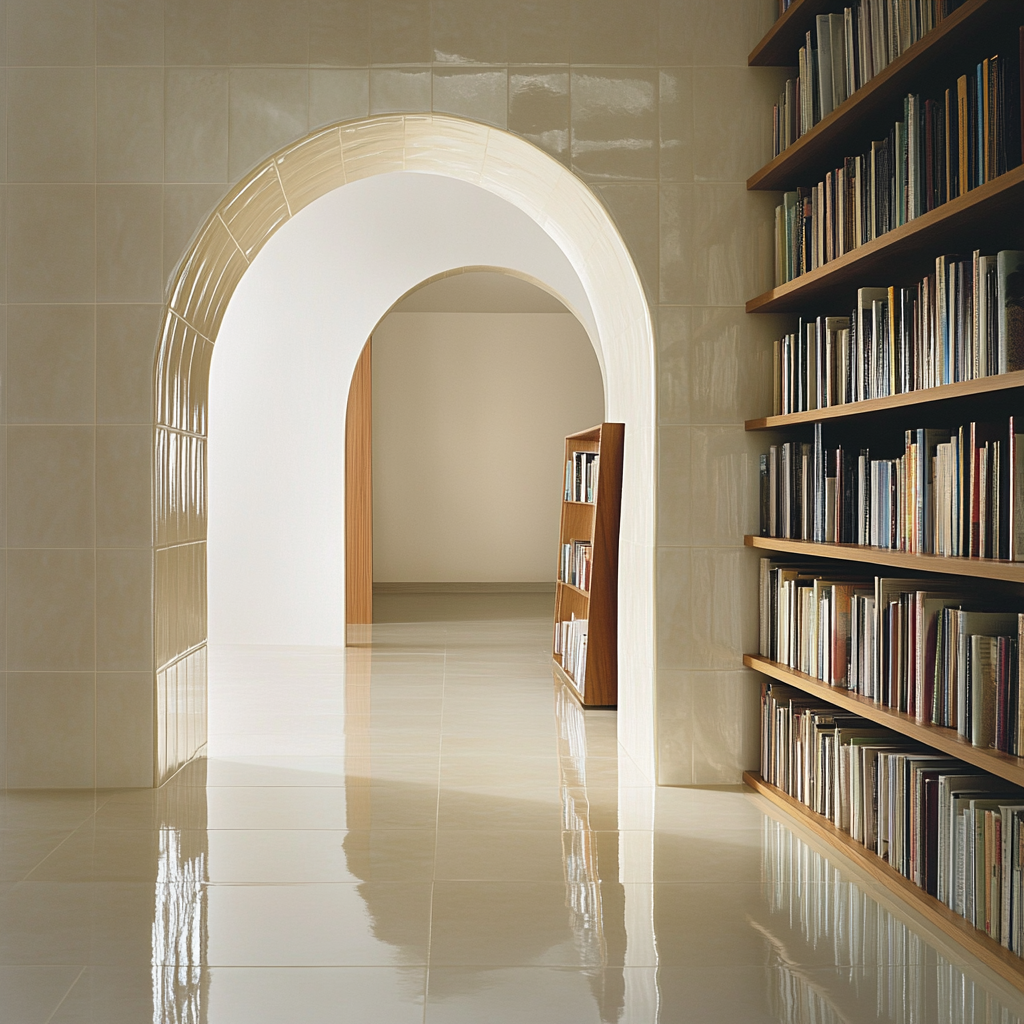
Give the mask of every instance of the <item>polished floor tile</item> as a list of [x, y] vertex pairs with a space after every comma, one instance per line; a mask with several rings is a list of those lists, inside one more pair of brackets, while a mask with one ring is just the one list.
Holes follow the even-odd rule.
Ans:
[[585, 712], [553, 683], [548, 661], [550, 597], [397, 595], [380, 601], [367, 646], [345, 649], [224, 647], [211, 652], [209, 750], [158, 791], [0, 793], [0, 1023], [7, 1024], [847, 1024], [1024, 1024], [1024, 999], [851, 865], [825, 851], [742, 786], [676, 789], [652, 787], [618, 748], [614, 712]]

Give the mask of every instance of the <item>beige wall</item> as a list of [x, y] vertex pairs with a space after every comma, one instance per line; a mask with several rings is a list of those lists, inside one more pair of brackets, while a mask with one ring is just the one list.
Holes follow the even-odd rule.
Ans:
[[604, 393], [596, 356], [582, 325], [569, 313], [508, 313], [394, 312], [383, 320], [373, 335], [374, 582], [553, 582], [556, 561], [564, 436], [603, 421]]
[[770, 108], [784, 73], [744, 67], [746, 54], [775, 16], [773, 0], [249, 0], [5, 0], [0, 51], [6, 85], [0, 133], [4, 238], [0, 279], [0, 472], [6, 484], [0, 517], [4, 781], [11, 786], [145, 785], [152, 777], [152, 365], [160, 307], [169, 278], [199, 223], [247, 168], [317, 125], [374, 112], [435, 110], [503, 126], [546, 149], [588, 181], [615, 218], [639, 269], [658, 322], [659, 468], [657, 689], [661, 779], [673, 783], [733, 782], [755, 758], [756, 680], [740, 667], [740, 654], [755, 643], [754, 557], [741, 546], [756, 517], [754, 464], [761, 442], [742, 433], [743, 417], [768, 408], [768, 344], [779, 323], [743, 316], [742, 303], [770, 284], [772, 194], [746, 193], [743, 180], [770, 155]]

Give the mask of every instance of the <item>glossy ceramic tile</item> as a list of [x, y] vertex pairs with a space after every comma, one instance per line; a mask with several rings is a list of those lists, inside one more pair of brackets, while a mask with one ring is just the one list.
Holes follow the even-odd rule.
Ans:
[[101, 424], [150, 424], [152, 420], [152, 389], [153, 363], [162, 309], [157, 305], [130, 305], [99, 306], [96, 312], [96, 421]]
[[163, 176], [164, 104], [164, 71], [158, 67], [134, 68], [98, 68], [96, 75], [97, 138], [96, 142], [97, 160], [96, 173], [99, 181], [160, 182]]
[[347, 67], [367, 67], [369, 62], [370, 6], [368, 0], [309, 0], [309, 60], [311, 65], [321, 65]]
[[159, 0], [99, 0], [96, 4], [96, 60], [98, 65], [124, 66], [129, 65], [157, 65], [164, 57], [164, 30], [163, 3]]
[[87, 305], [33, 305], [8, 308], [6, 406], [8, 423], [72, 424], [92, 422], [94, 417], [93, 388], [88, 381], [95, 376], [95, 335], [92, 311]]
[[67, 66], [92, 64], [94, 57], [94, 6], [74, 0], [7, 0], [6, 7], [9, 63], [16, 66]]
[[[615, 742], [615, 714], [584, 712], [553, 683], [546, 659], [548, 620], [510, 599], [505, 616], [457, 622], [392, 612], [380, 645], [361, 650], [226, 648], [213, 652], [211, 747], [237, 740], [276, 706], [288, 705], [277, 736], [291, 732], [292, 754], [260, 752], [260, 733], [248, 734], [249, 752], [194, 760], [159, 790], [13, 793], [0, 796], [0, 1007], [13, 1020], [132, 1024], [151, 1019], [237, 1024], [370, 1019], [383, 1023], [496, 1021], [777, 1022], [1021, 1024], [1024, 1003], [964, 954], [930, 942], [927, 930], [865, 878], [768, 814], [766, 803], [741, 787], [657, 789], [622, 782], [636, 777]], [[699, 718], [720, 721], [718, 732], [694, 738], [695, 773], [714, 770], [713, 750], [729, 748], [736, 714], [713, 672], [681, 680], [691, 701], [672, 706], [678, 714], [709, 700]], [[106, 673], [101, 686], [126, 725], [147, 711], [133, 696], [132, 673]], [[303, 751], [327, 710], [339, 747], [329, 755]], [[41, 682], [16, 677], [16, 714], [29, 716]], [[419, 681], [432, 692], [422, 707], [389, 701]], [[469, 738], [494, 741], [490, 750], [447, 753], [448, 743]], [[396, 752], [418, 737], [433, 737], [435, 753]], [[450, 675], [446, 665], [469, 659], [476, 672]], [[754, 704], [738, 675], [736, 699]], [[508, 734], [524, 749], [504, 749]]]
[[235, 181], [261, 160], [306, 134], [309, 122], [308, 104], [309, 82], [307, 70], [236, 68], [230, 71], [229, 160], [229, 177]]
[[506, 127], [508, 119], [508, 76], [504, 69], [489, 70], [479, 69], [438, 67], [434, 70], [432, 82], [432, 110], [441, 113], [450, 113], [502, 128]]
[[[227, 70], [215, 68], [187, 68], [171, 67], [166, 70], [165, 92], [164, 172], [167, 182], [226, 182], [228, 174], [228, 115], [229, 79]], [[181, 249], [175, 258], [180, 259], [183, 254]]]
[[92, 671], [94, 667], [95, 635], [95, 570], [93, 552], [80, 549], [8, 550], [7, 570], [8, 632], [7, 657], [8, 671]]
[[8, 109], [9, 180], [23, 182], [83, 182], [93, 179], [95, 155], [95, 73], [88, 68], [14, 68], [7, 71]]
[[106, 184], [97, 186], [97, 245], [106, 257], [98, 265], [96, 287], [97, 301], [103, 303], [136, 303], [159, 302], [163, 294], [162, 265], [162, 188], [155, 184]]
[[309, 123], [312, 128], [367, 116], [369, 112], [369, 69], [310, 69]]
[[7, 186], [9, 283], [8, 297], [11, 302], [42, 303], [93, 302], [95, 295], [95, 189], [92, 185], [69, 184], [24, 184]]

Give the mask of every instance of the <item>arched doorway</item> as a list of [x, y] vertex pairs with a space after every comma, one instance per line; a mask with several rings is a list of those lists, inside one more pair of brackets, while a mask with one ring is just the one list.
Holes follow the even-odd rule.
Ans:
[[[601, 371], [585, 327], [542, 282], [498, 267], [464, 267], [430, 278], [405, 295], [377, 322], [352, 375], [345, 426], [345, 555], [347, 644], [365, 643], [372, 635], [374, 592], [396, 614], [403, 594], [548, 594], [554, 591], [552, 561], [557, 542], [563, 437], [603, 421], [605, 402]], [[213, 474], [210, 487], [215, 492], [220, 480]]]
[[[411, 172], [462, 182], [521, 211], [558, 247], [583, 287], [586, 322], [606, 381], [607, 418], [626, 422], [629, 440], [625, 468], [621, 555], [620, 679], [620, 739], [643, 771], [653, 778], [654, 345], [650, 317], [635, 268], [611, 220], [587, 187], [564, 167], [529, 144], [505, 132], [453, 118], [408, 116], [373, 119], [335, 126], [302, 140], [260, 166], [226, 198], [208, 221], [180, 267], [167, 309], [156, 363], [155, 508], [156, 779], [160, 782], [197, 752], [205, 741], [206, 619], [206, 469], [207, 401], [210, 359], [230, 299], [265, 246], [286, 227], [300, 223], [302, 212], [355, 182]], [[362, 344], [340, 356], [345, 395]], [[311, 209], [303, 223], [315, 224]]]

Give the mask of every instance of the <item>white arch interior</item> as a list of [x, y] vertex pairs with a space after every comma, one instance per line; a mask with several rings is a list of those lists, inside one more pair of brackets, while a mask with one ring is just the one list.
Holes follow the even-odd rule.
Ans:
[[[637, 292], [632, 313], [621, 295], [593, 294], [600, 276], [589, 271], [554, 223], [546, 224], [484, 187], [436, 174], [400, 172], [368, 177], [332, 191], [298, 213], [268, 241], [238, 285], [219, 331], [210, 377], [208, 580], [211, 643], [344, 645], [344, 418], [349, 384], [357, 357], [378, 320], [400, 297], [426, 279], [466, 266], [501, 267], [533, 279], [555, 293], [581, 320], [593, 341], [605, 382], [607, 418], [627, 422], [620, 630], [620, 738], [645, 775], [653, 778], [653, 481], [652, 477], [653, 371], [649, 321], [634, 271], [622, 287]], [[637, 351], [629, 351], [622, 324], [634, 335]], [[609, 248], [622, 245], [608, 222]], [[617, 299], [616, 317], [599, 309]]]

